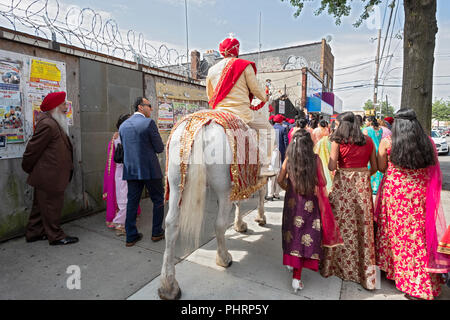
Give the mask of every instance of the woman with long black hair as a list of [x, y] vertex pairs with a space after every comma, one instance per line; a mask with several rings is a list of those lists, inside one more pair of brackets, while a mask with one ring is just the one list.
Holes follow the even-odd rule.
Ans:
[[379, 193], [376, 204], [375, 217], [377, 223], [376, 246], [376, 255], [377, 265], [385, 272], [387, 278], [394, 281], [398, 290], [405, 292], [405, 296], [409, 299], [417, 298], [430, 300], [439, 295], [441, 290], [441, 283], [439, 273], [446, 273], [450, 271], [450, 257], [438, 252], [438, 240], [442, 235], [445, 228], [445, 220], [440, 203], [440, 195], [442, 183], [442, 177], [436, 150], [433, 141], [426, 135], [413, 109], [402, 109], [395, 113], [391, 136], [381, 140], [378, 156], [379, 171], [386, 172], [385, 181]]
[[[344, 242], [344, 247], [325, 248], [324, 253], [325, 257], [321, 266], [321, 274], [325, 277], [334, 275], [342, 279], [359, 283], [365, 288], [369, 290], [375, 289], [376, 276], [373, 219], [373, 211], [372, 190], [370, 184], [370, 178], [377, 170], [377, 166], [375, 148], [371, 138], [364, 136], [361, 131], [359, 122], [352, 112], [346, 112], [339, 115], [336, 120], [337, 128], [330, 138], [332, 142], [330, 158], [328, 166], [329, 171], [336, 170], [329, 199]], [[370, 172], [367, 165], [370, 160]]]
[[323, 247], [331, 247], [342, 245], [342, 240], [329, 203], [327, 197], [325, 177], [320, 159], [313, 151], [313, 144], [310, 134], [304, 129], [298, 129], [292, 137], [292, 142], [288, 145], [287, 153], [277, 180], [281, 187], [286, 190], [283, 212], [282, 229], [283, 240], [282, 244], [283, 252], [283, 264], [293, 269], [293, 279], [292, 284], [294, 291], [304, 288], [301, 278], [302, 269], [307, 268], [317, 272], [319, 268], [319, 262], [322, 257]]

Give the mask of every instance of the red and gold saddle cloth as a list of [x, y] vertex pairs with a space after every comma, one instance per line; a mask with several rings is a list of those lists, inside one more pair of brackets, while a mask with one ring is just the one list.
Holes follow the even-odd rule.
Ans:
[[[197, 112], [186, 116], [177, 122], [173, 128], [166, 144], [166, 164], [165, 171], [166, 175], [165, 192], [165, 201], [168, 201], [170, 192], [167, 175], [169, 159], [169, 144], [176, 128], [182, 123], [186, 123], [185, 129], [182, 134], [180, 141], [180, 165], [181, 181], [179, 186], [181, 195], [184, 189], [185, 179], [191, 151], [195, 138], [202, 127], [209, 124], [213, 121], [222, 126], [227, 135], [229, 144], [233, 153], [233, 159], [230, 165], [231, 190], [230, 199], [232, 201], [247, 199], [264, 185], [264, 179], [259, 179], [260, 162], [258, 154], [257, 143], [257, 139], [246, 139], [246, 131], [251, 129], [238, 117], [230, 113], [211, 110]], [[245, 152], [238, 152], [238, 141], [245, 142], [245, 148]], [[182, 200], [180, 196], [179, 206]]]

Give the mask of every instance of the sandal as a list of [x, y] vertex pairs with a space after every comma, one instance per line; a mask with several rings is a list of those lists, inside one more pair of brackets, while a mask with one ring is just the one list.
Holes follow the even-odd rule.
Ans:
[[108, 222], [107, 220], [106, 224], [107, 228], [114, 229], [116, 227], [114, 223], [112, 222]]
[[118, 236], [122, 236], [126, 235], [125, 227], [123, 226], [119, 226], [121, 225], [117, 226], [115, 229], [116, 231], [116, 235]]

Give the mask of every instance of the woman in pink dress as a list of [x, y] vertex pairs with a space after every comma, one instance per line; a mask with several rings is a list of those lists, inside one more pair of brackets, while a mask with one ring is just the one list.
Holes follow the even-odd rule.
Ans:
[[[119, 143], [121, 143], [119, 134], [116, 131], [108, 145], [108, 152], [104, 175], [103, 194], [103, 199], [107, 202], [106, 211], [106, 224], [108, 228], [115, 229], [118, 236], [125, 235], [125, 224], [127, 200], [127, 181], [122, 180], [123, 170], [123, 163], [116, 163], [114, 160], [114, 153]], [[120, 116], [116, 125], [118, 130], [122, 123], [131, 116], [128, 114], [124, 114]], [[140, 212], [140, 208], [138, 208], [138, 215]]]
[[374, 218], [377, 224], [376, 243], [376, 256], [377, 264], [386, 274], [387, 279], [394, 280], [397, 289], [405, 293], [405, 297], [409, 299], [422, 299], [431, 300], [440, 294], [442, 279], [439, 273], [447, 273], [450, 269], [450, 257], [438, 252], [438, 243], [445, 230], [445, 219], [440, 205], [441, 175], [435, 147], [432, 141], [425, 133], [412, 109], [401, 109], [396, 114], [391, 136], [382, 140], [379, 148], [378, 159], [379, 171], [386, 172], [384, 181], [379, 191]]
[[323, 137], [329, 135], [328, 123], [324, 120], [322, 120], [319, 122], [319, 126], [313, 130], [312, 134], [312, 138], [314, 145]]

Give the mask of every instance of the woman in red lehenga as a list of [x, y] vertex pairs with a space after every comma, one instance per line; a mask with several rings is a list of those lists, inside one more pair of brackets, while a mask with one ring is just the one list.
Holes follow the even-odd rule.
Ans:
[[447, 273], [450, 269], [450, 257], [438, 252], [438, 241], [443, 235], [445, 228], [445, 219], [440, 205], [441, 173], [435, 147], [432, 141], [425, 133], [412, 109], [402, 109], [396, 113], [391, 137], [384, 138], [380, 145], [378, 157], [379, 170], [387, 173], [378, 193], [374, 218], [378, 227], [376, 238], [376, 256], [377, 264], [386, 274], [387, 279], [394, 280], [398, 290], [403, 291], [407, 299], [433, 299], [440, 294], [442, 281], [441, 273]]
[[[344, 280], [360, 283], [366, 290], [374, 290], [376, 286], [376, 276], [375, 253], [373, 222], [373, 209], [372, 190], [370, 184], [370, 178], [377, 170], [377, 164], [375, 148], [371, 138], [363, 135], [360, 129], [360, 123], [352, 112], [346, 112], [339, 115], [336, 120], [337, 128], [330, 138], [332, 142], [330, 157], [328, 167], [330, 171], [336, 170], [329, 198], [330, 203], [344, 242], [344, 246], [329, 248], [324, 248], [324, 258], [321, 262], [320, 272], [323, 277], [336, 276]], [[367, 166], [369, 160], [371, 165], [370, 172]]]

